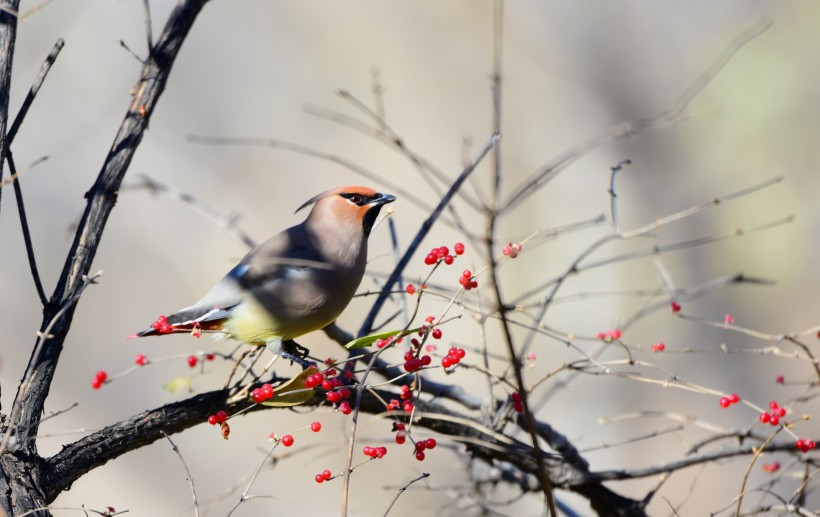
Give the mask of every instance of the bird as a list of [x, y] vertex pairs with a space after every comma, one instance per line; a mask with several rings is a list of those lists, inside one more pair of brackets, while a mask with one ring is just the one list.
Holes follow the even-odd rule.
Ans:
[[295, 213], [313, 205], [304, 222], [284, 230], [252, 249], [196, 303], [169, 315], [159, 317], [149, 328], [131, 335], [128, 339], [185, 332], [199, 334], [209, 332], [252, 345], [263, 346], [274, 353], [306, 365], [302, 359], [308, 350], [295, 343], [294, 339], [310, 332], [321, 329], [333, 322], [348, 305], [362, 281], [366, 266], [368, 237], [382, 207], [396, 200], [395, 196], [377, 192], [371, 188], [359, 186], [345, 186], [320, 193], [301, 205]]

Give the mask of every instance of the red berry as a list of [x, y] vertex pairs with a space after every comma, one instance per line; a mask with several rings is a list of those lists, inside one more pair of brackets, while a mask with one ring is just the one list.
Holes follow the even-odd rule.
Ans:
[[780, 375], [776, 377], [776, 383], [779, 384], [783, 385], [785, 381], [785, 377], [782, 375]]
[[424, 440], [415, 443], [415, 450], [418, 452], [424, 451], [426, 448], [426, 444]]
[[773, 415], [774, 415], [781, 418], [785, 416], [787, 412], [785, 408], [780, 407], [773, 411]]
[[425, 457], [425, 453], [423, 452], [416, 452], [415, 456], [418, 461], [424, 461]]
[[425, 440], [426, 449], [433, 449], [436, 447], [437, 443], [435, 439], [433, 438], [427, 438], [429, 439]]
[[465, 252], [465, 247], [463, 243], [459, 242], [454, 245], [454, 251], [456, 255], [461, 255]]
[[779, 423], [779, 417], [772, 415], [770, 418], [770, 425], [775, 426], [777, 426]]
[[167, 334], [172, 332], [173, 328], [170, 324], [166, 323], [162, 323], [158, 331], [162, 334]]
[[374, 456], [373, 449], [373, 448], [369, 446], [365, 446], [363, 449], [363, 454], [370, 457]]
[[325, 480], [321, 473], [320, 474], [316, 474], [314, 478], [316, 482], [320, 484], [324, 482]]
[[157, 318], [157, 322], [161, 323], [159, 324], [166, 323], [167, 323], [167, 317], [163, 315], [161, 315]]
[[347, 415], [349, 415], [352, 411], [352, 409], [348, 401], [344, 401], [339, 404], [339, 410], [342, 414]]
[[429, 355], [425, 355], [421, 357], [421, 361], [423, 366], [427, 366], [431, 364], [432, 359]]
[[409, 401], [405, 401], [403, 404], [402, 408], [406, 413], [410, 413], [414, 410], [414, 405]]
[[416, 287], [412, 284], [408, 284], [406, 287], [406, 292], [411, 295], [413, 295], [416, 291]]
[[405, 361], [409, 361], [413, 359], [414, 357], [414, 353], [412, 350], [408, 350], [404, 355], [404, 359]]
[[281, 441], [282, 443], [285, 447], [289, 447], [293, 445], [294, 441], [293, 435], [287, 434], [282, 437]]
[[216, 425], [218, 422], [216, 415], [210, 415], [207, 420], [210, 425]]
[[445, 257], [450, 254], [449, 253], [449, 248], [446, 246], [441, 246], [436, 251], [440, 258], [441, 257]]
[[719, 403], [722, 408], [726, 408], [730, 406], [731, 404], [731, 400], [727, 397], [722, 397], [719, 401]]
[[427, 265], [432, 265], [436, 263], [438, 259], [438, 258], [435, 254], [431, 253], [425, 257], [424, 262]]
[[677, 313], [681, 311], [681, 305], [680, 305], [674, 301], [670, 303], [670, 306], [673, 313]]
[[100, 370], [95, 375], [95, 379], [99, 380], [101, 383], [106, 381], [108, 377], [107, 372]]
[[395, 442], [400, 445], [405, 443], [406, 439], [406, 434], [403, 432], [398, 432], [395, 437]]
[[466, 353], [464, 349], [458, 348], [456, 351], [456, 355], [459, 359], [463, 359], [466, 355]]
[[770, 409], [774, 410], [778, 408], [779, 406], [778, 402], [774, 400], [770, 402], [769, 407]]
[[387, 452], [387, 448], [382, 446], [383, 447], [379, 447], [375, 448], [375, 454], [377, 458], [381, 458], [385, 456]]
[[764, 464], [762, 466], [762, 470], [767, 473], [773, 473], [779, 471], [781, 466], [779, 462], [772, 462], [774, 463]]
[[257, 388], [251, 391], [251, 397], [255, 403], [260, 403], [264, 401], [265, 399], [264, 395], [262, 394], [260, 389], [258, 388]]
[[665, 344], [661, 342], [657, 343], [656, 343], [651, 346], [651, 351], [654, 352], [661, 352], [665, 350]]
[[144, 366], [147, 362], [147, 358], [146, 356], [142, 354], [138, 354], [135, 359], [135, 363], [139, 366]]
[[103, 383], [103, 382], [96, 378], [92, 380], [91, 384], [93, 389], [97, 390], [100, 389]]
[[452, 357], [448, 355], [443, 358], [442, 357], [441, 363], [444, 368], [448, 368], [453, 365]]
[[206, 358], [207, 361], [213, 361], [215, 358], [215, 354], [213, 353], [208, 353], [205, 358]]
[[433, 329], [431, 334], [434, 339], [440, 339], [442, 336], [442, 331], [438, 328], [434, 328], [436, 329]]
[[156, 321], [150, 326], [156, 331], [160, 331], [160, 329], [162, 325], [163, 324], [158, 321]]
[[738, 394], [732, 394], [728, 397], [731, 403], [734, 404], [738, 403], [740, 399]]
[[189, 367], [193, 368], [197, 366], [198, 361], [197, 357], [194, 355], [192, 355], [187, 358], [187, 362], [189, 366]]
[[446, 265], [450, 265], [454, 262], [454, 258], [453, 256], [448, 254], [443, 259]]
[[759, 421], [764, 424], [766, 424], [770, 422], [771, 416], [769, 413], [763, 412], [759, 414]]
[[329, 391], [326, 395], [326, 399], [330, 402], [334, 404], [341, 402], [342, 398], [342, 394], [336, 391]]
[[215, 414], [217, 421], [217, 423], [222, 423], [226, 421], [227, 419], [227, 414], [224, 410], [220, 410]]
[[331, 479], [332, 475], [331, 471], [329, 470], [324, 470], [322, 473], [322, 478], [323, 476], [324, 480], [328, 480]]

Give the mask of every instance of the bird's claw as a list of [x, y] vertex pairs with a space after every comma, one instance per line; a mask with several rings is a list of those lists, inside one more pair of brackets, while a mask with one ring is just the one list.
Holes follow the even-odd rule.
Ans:
[[283, 358], [300, 365], [304, 369], [316, 366], [316, 362], [305, 360], [309, 353], [309, 349], [300, 345], [293, 340], [283, 341], [280, 354]]

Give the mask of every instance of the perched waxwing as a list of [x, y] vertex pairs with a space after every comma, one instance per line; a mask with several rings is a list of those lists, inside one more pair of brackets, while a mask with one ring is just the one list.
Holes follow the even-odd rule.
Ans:
[[367, 239], [382, 206], [395, 200], [394, 196], [377, 192], [369, 188], [348, 186], [326, 191], [305, 202], [296, 212], [313, 205], [305, 221], [281, 232], [253, 249], [196, 303], [167, 316], [162, 316], [148, 329], [133, 335], [129, 338], [185, 332], [212, 332], [253, 345], [265, 345], [274, 353], [291, 356], [295, 338], [326, 326], [339, 316], [353, 297], [363, 277], [367, 259]]

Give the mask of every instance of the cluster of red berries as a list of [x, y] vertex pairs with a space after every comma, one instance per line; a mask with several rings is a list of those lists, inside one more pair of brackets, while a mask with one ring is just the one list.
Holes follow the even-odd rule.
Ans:
[[223, 410], [219, 410], [216, 414], [209, 416], [207, 420], [210, 425], [215, 425], [224, 423], [228, 417], [227, 413]]
[[[450, 249], [446, 246], [440, 246], [432, 249], [424, 259], [424, 263], [428, 265], [433, 265], [443, 261], [445, 264], [450, 265], [454, 262], [454, 256], [450, 254]], [[465, 248], [463, 243], [455, 243], [453, 252], [454, 251], [455, 255], [463, 255]]]
[[665, 350], [666, 346], [663, 342], [659, 342], [652, 345], [651, 346], [651, 351], [657, 353], [657, 352], [661, 352]]
[[373, 458], [381, 458], [385, 456], [387, 452], [387, 447], [377, 447], [365, 446], [363, 449], [363, 455]]
[[441, 359], [441, 363], [444, 368], [448, 368], [452, 366], [456, 365], [465, 357], [466, 353], [464, 349], [452, 347], [448, 351], [448, 355]]
[[472, 272], [469, 270], [464, 270], [458, 280], [460, 284], [461, 284], [465, 291], [468, 291], [474, 288], [477, 288], [478, 286], [477, 282], [472, 275]]
[[167, 317], [163, 315], [160, 315], [155, 322], [152, 323], [151, 327], [160, 334], [168, 334], [174, 332], [174, 327], [168, 323]]
[[256, 404], [266, 401], [274, 396], [274, 389], [270, 384], [266, 383], [260, 386], [259, 388], [255, 388], [251, 393], [251, 397]]
[[412, 373], [420, 370], [423, 366], [427, 366], [431, 364], [432, 360], [431, 356], [427, 355], [426, 354], [420, 357], [416, 357], [414, 350], [408, 350], [404, 356], [405, 362], [403, 367], [408, 373]]
[[816, 445], [814, 441], [810, 439], [796, 439], [795, 445], [801, 452], [806, 453], [810, 450], [815, 449]]
[[101, 370], [96, 373], [94, 378], [91, 383], [93, 389], [98, 390], [104, 384], [108, 377], [107, 372]]
[[759, 421], [764, 424], [769, 424], [773, 426], [779, 425], [780, 419], [786, 416], [787, 412], [785, 408], [779, 406], [778, 402], [773, 400], [769, 403], [770, 413], [764, 412], [760, 413], [759, 417]]
[[143, 366], [147, 364], [148, 360], [146, 356], [142, 354], [138, 354], [135, 359], [135, 364], [138, 366]]
[[308, 376], [305, 380], [305, 388], [312, 389], [319, 387], [327, 391], [326, 395], [326, 399], [333, 404], [338, 406], [339, 411], [346, 415], [352, 413], [352, 408], [347, 400], [351, 396], [351, 392], [349, 388], [343, 386], [342, 382], [338, 377], [338, 371], [332, 368], [328, 368], [324, 373], [317, 372]]
[[325, 481], [329, 480], [332, 478], [332, 474], [330, 470], [324, 470], [324, 471], [316, 475], [314, 478], [316, 482], [321, 484]]
[[524, 408], [522, 400], [520, 393], [516, 392], [512, 392], [510, 396], [513, 403], [513, 407], [516, 413], [524, 413]]
[[512, 259], [516, 258], [522, 250], [523, 246], [520, 244], [510, 242], [507, 246], [504, 247], [502, 251], [503, 255], [508, 256]]
[[437, 444], [436, 440], [433, 438], [427, 438], [429, 439], [419, 441], [415, 443], [415, 456], [418, 461], [423, 461], [426, 456], [424, 452], [426, 450], [431, 450], [435, 448]]
[[[397, 399], [392, 399], [388, 405], [388, 410], [397, 409], [401, 406], [402, 409], [407, 413], [413, 412], [414, 406], [412, 401], [413, 399], [413, 393], [408, 385], [402, 385], [401, 390], [401, 398], [404, 402], [401, 402]], [[399, 424], [402, 426], [402, 430], [404, 429], [403, 424]]]
[[681, 310], [681, 305], [680, 305], [674, 301], [673, 300], [670, 304], [670, 307], [673, 313], [679, 313]]
[[739, 402], [740, 398], [738, 394], [732, 394], [728, 396], [721, 397], [719, 401], [719, 405], [723, 408], [727, 408], [730, 406]]
[[604, 332], [599, 332], [597, 335], [597, 339], [605, 341], [611, 341], [620, 339], [622, 337], [622, 333], [620, 329], [615, 328], [611, 330]]

